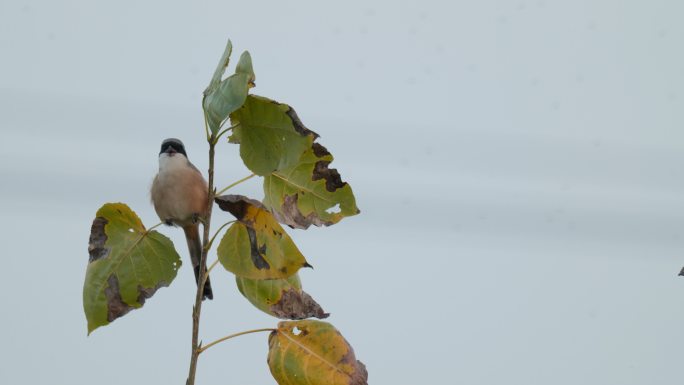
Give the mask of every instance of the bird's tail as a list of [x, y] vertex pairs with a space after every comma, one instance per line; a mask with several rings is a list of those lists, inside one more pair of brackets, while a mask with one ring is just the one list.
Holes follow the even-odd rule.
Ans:
[[[183, 227], [186, 237], [187, 242], [196, 280], [199, 286], [199, 280], [200, 264], [202, 249], [198, 224]], [[213, 299], [213, 294], [210, 282], [208, 275], [205, 284], [203, 294], [203, 299]]]

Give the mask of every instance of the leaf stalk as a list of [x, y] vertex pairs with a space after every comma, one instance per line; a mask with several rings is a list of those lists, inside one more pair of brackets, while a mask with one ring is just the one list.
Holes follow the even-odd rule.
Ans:
[[216, 195], [216, 196], [220, 196], [226, 191], [233, 187], [250, 179], [255, 176], [257, 175], [253, 173], [252, 174], [237, 181], [231, 184], [219, 191]]
[[207, 272], [207, 276], [211, 271], [219, 262], [218, 258], [217, 260], [216, 260], [208, 267]]
[[239, 126], [240, 124], [238, 123], [223, 130], [216, 136], [215, 141], [218, 142], [219, 138], [229, 131], [230, 131]]
[[150, 232], [154, 229], [164, 224], [164, 222], [160, 222], [155, 225], [147, 229], [146, 229], [145, 233], [149, 233]]
[[263, 328], [261, 329], [257, 329], [245, 331], [233, 334], [223, 337], [204, 346], [198, 349], [198, 354], [203, 352], [208, 349], [208, 348], [226, 340], [243, 335], [260, 332], [264, 332], [268, 331], [271, 332], [277, 330], [272, 328]]
[[235, 222], [236, 222], [236, 220], [232, 220], [223, 224], [214, 234], [209, 242], [206, 247], [208, 252], [211, 248], [215, 239], [222, 229], [226, 227], [226, 226]]

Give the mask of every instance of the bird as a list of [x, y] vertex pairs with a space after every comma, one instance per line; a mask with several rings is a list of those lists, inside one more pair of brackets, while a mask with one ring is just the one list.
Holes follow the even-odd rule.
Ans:
[[[159, 157], [159, 170], [153, 181], [150, 191], [150, 197], [155, 210], [161, 221], [170, 226], [178, 226], [184, 230], [197, 284], [199, 285], [200, 264], [202, 249], [199, 230], [199, 224], [205, 216], [208, 206], [208, 186], [201, 172], [189, 161], [184, 145], [181, 140], [174, 138], [168, 138], [162, 141]], [[208, 276], [204, 288], [202, 299], [213, 299], [213, 294], [209, 278]]]

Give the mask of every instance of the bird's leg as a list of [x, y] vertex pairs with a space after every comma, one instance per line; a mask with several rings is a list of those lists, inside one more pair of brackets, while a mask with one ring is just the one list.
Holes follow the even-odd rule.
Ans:
[[203, 217], [198, 213], [193, 213], [192, 216], [192, 222], [193, 224], [197, 224], [199, 221], [204, 226], [206, 225], [206, 221], [204, 217]]

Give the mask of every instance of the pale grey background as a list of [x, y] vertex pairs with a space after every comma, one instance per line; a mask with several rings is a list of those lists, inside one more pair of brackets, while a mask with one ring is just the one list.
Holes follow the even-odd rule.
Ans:
[[[290, 103], [336, 157], [334, 164], [352, 185], [363, 213], [331, 228], [290, 232], [316, 269], [302, 273], [305, 288], [321, 302], [369, 368], [371, 384], [679, 384], [684, 336], [684, 278], [675, 277], [684, 262], [684, 182], [682, 177], [684, 105], [683, 5], [676, 1], [380, 1], [308, 2], [18, 1], [0, 1], [0, 203], [2, 244], [0, 346], [0, 384], [184, 384], [188, 361], [193, 278], [187, 263], [172, 286], [162, 290], [144, 307], [87, 337], [81, 301], [89, 226], [97, 208], [106, 201], [126, 201], [149, 226], [157, 222], [146, 193], [157, 166], [158, 145], [165, 136], [182, 137], [195, 164], [207, 170], [200, 98], [229, 36], [237, 53], [249, 48], [257, 75], [256, 93]], [[266, 334], [242, 337], [212, 349], [200, 361], [199, 384], [274, 384], [266, 367]], [[206, 341], [243, 329], [274, 326], [276, 321], [252, 308], [236, 291], [231, 276], [217, 269], [213, 277], [217, 299], [205, 307], [202, 335]], [[218, 175], [224, 185], [249, 173], [238, 160], [237, 147], [224, 144], [219, 148]], [[234, 191], [262, 198], [258, 182], [254, 179]], [[188, 260], [180, 231], [165, 228]]]

